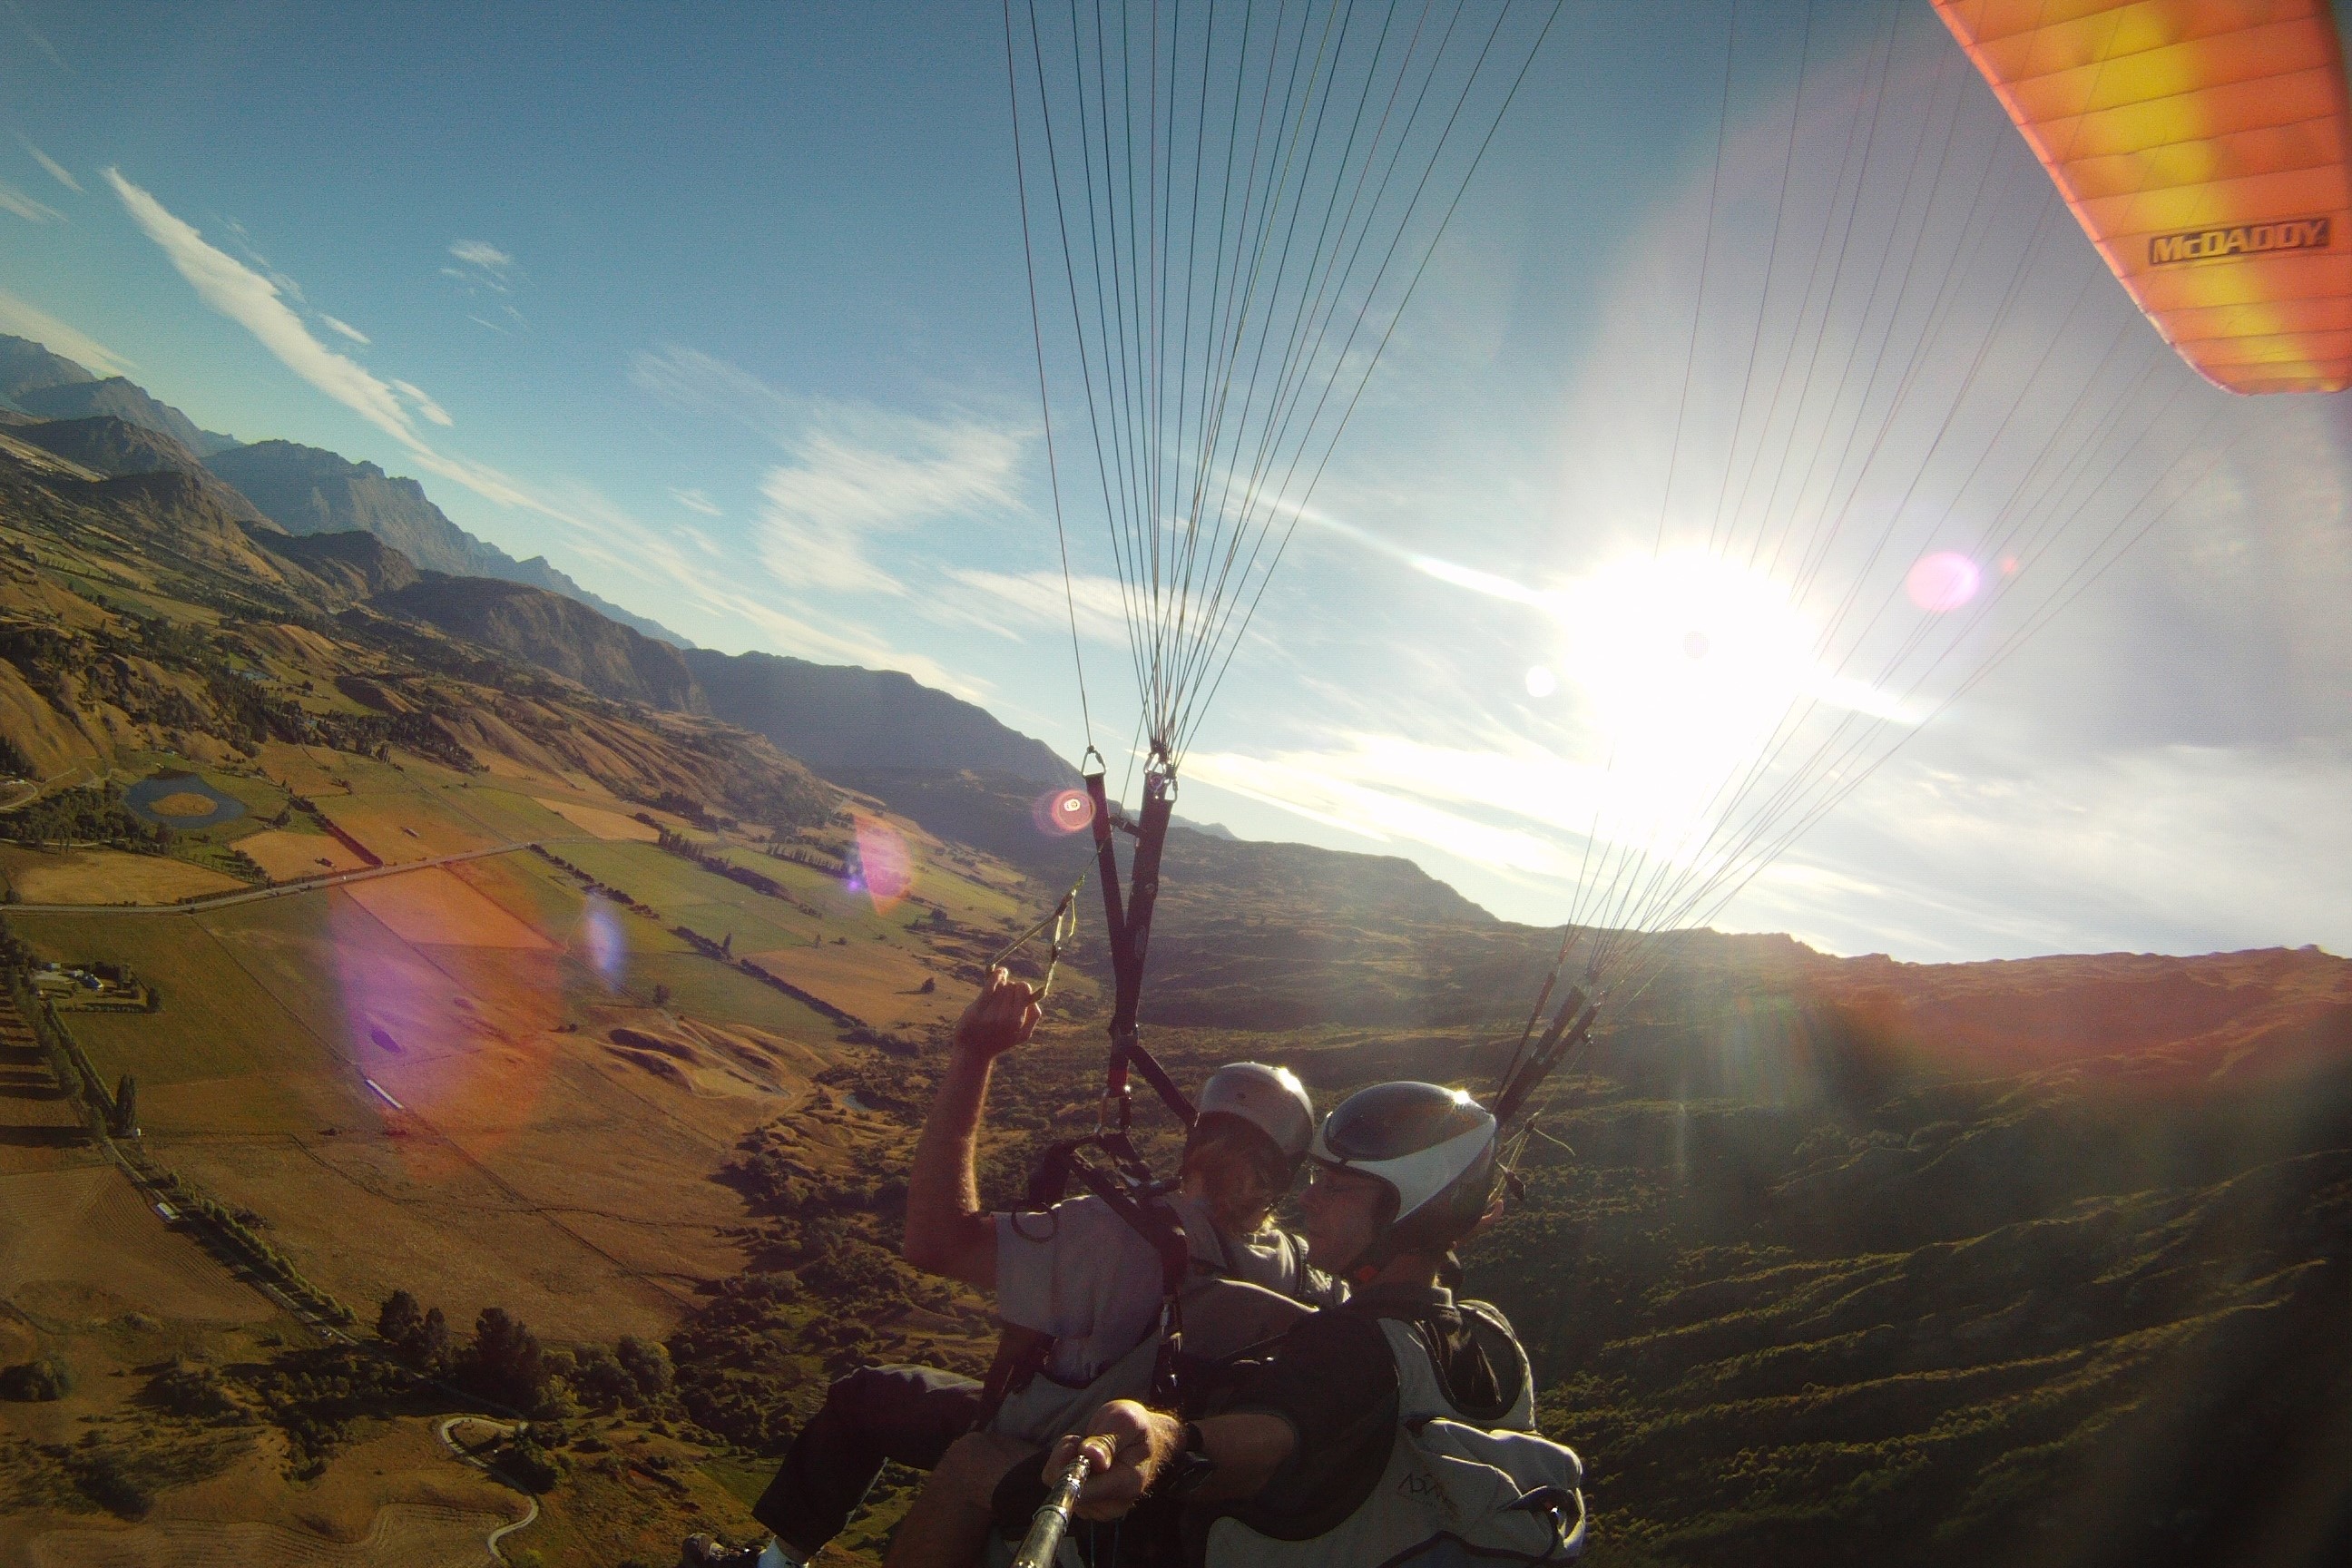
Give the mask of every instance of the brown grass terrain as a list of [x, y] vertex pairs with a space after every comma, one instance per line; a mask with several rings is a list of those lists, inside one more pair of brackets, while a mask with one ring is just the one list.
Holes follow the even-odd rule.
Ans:
[[284, 1476], [270, 1439], [259, 1436], [218, 1475], [165, 1493], [147, 1518], [135, 1523], [68, 1515], [0, 1526], [0, 1562], [28, 1568], [175, 1567], [188, 1563], [242, 1568], [261, 1564], [324, 1568], [471, 1568], [487, 1561], [484, 1541], [488, 1532], [523, 1514], [524, 1502], [513, 1490], [448, 1458], [423, 1418], [383, 1423], [381, 1435], [353, 1447], [319, 1481], [291, 1482]]
[[318, 803], [322, 815], [387, 864], [398, 864], [491, 847], [501, 841], [496, 835], [448, 813], [436, 810], [421, 793], [403, 792], [321, 798]]
[[651, 843], [658, 837], [658, 830], [624, 813], [562, 797], [541, 797], [541, 803], [574, 825], [599, 838]]
[[235, 1281], [187, 1236], [164, 1226], [110, 1163], [87, 1163], [71, 1169], [0, 1174], [0, 1296], [24, 1302], [82, 1291], [160, 1318], [210, 1322], [253, 1322], [276, 1315], [267, 1300]]
[[180, 859], [101, 848], [47, 850], [0, 846], [0, 871], [20, 901], [37, 903], [107, 904], [121, 903], [172, 903], [186, 898], [242, 890], [247, 885], [229, 876]]
[[335, 837], [320, 833], [273, 828], [238, 839], [236, 847], [256, 861], [273, 880], [282, 882], [365, 868], [367, 862]]
[[555, 944], [444, 869], [434, 867], [403, 876], [354, 884], [348, 889], [352, 899], [405, 942], [430, 945], [546, 952]]

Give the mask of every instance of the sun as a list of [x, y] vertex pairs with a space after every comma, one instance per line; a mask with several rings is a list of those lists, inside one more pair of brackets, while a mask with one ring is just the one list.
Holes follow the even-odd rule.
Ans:
[[1561, 595], [1558, 612], [1569, 646], [1560, 671], [1578, 689], [1617, 773], [1652, 787], [1711, 791], [1731, 770], [1763, 746], [1795, 702], [1820, 685], [1815, 657], [1817, 629], [1787, 586], [1761, 573], [1702, 552], [1622, 559], [1581, 580]]

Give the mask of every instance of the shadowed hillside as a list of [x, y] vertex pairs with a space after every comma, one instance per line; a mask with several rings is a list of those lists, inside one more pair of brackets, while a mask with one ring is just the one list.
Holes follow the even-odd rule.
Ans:
[[426, 571], [417, 581], [375, 595], [378, 608], [425, 621], [470, 642], [505, 652], [574, 680], [599, 695], [679, 711], [704, 711], [708, 710], [677, 648], [646, 636], [563, 595], [518, 584]]
[[200, 457], [208, 457], [235, 447], [235, 437], [199, 429], [181, 410], [158, 401], [127, 378], [116, 376], [81, 381], [63, 381], [28, 389], [14, 395], [12, 400], [24, 411], [47, 418], [69, 420], [108, 416], [161, 433]]
[[897, 769], [971, 769], [1047, 785], [1075, 783], [1075, 769], [1041, 742], [1009, 729], [984, 710], [894, 672], [824, 665], [759, 652], [731, 657], [695, 649], [687, 658], [718, 716], [761, 733], [828, 773]]
[[204, 473], [201, 458], [173, 437], [108, 415], [85, 418], [42, 421], [21, 427], [20, 438], [110, 477], [163, 471]]
[[419, 581], [419, 572], [406, 556], [373, 535], [360, 531], [304, 535], [285, 534], [274, 531], [255, 534], [256, 541], [274, 554], [293, 563], [355, 602], [407, 588]]

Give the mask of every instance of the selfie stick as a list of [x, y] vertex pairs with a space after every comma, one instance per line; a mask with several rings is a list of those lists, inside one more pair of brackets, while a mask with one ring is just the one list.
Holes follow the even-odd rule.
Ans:
[[1045, 1503], [1036, 1511], [1021, 1549], [1013, 1563], [1013, 1568], [1050, 1568], [1066, 1533], [1079, 1491], [1090, 1471], [1087, 1454], [1083, 1449], [1057, 1479]]

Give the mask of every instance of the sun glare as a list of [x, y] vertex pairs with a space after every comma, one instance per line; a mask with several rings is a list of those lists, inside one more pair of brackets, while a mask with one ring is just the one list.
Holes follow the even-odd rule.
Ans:
[[1705, 553], [1629, 558], [1591, 574], [1564, 595], [1560, 616], [1570, 645], [1565, 669], [1585, 698], [1613, 759], [1613, 770], [1650, 788], [1711, 791], [1736, 760], [1753, 752], [1796, 700], [1819, 686], [1812, 657], [1816, 630], [1781, 584], [1758, 573]]

